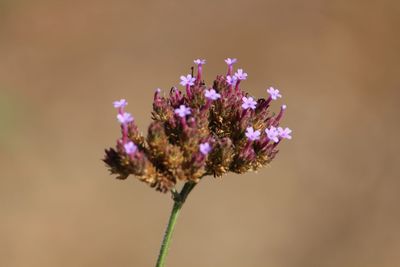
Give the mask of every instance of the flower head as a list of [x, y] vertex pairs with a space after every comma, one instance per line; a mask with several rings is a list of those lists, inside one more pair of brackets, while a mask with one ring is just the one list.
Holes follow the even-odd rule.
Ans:
[[242, 100], [243, 101], [242, 108], [244, 109], [248, 109], [250, 108], [254, 110], [255, 109], [256, 109], [257, 102], [252, 98], [254, 97], [243, 97]]
[[221, 96], [221, 95], [214, 90], [215, 89], [211, 89], [209, 90], [205, 90], [205, 97], [208, 99], [212, 100], [216, 100], [222, 97]]
[[115, 101], [113, 102], [114, 108], [123, 108], [127, 106], [128, 104], [128, 102], [124, 99], [120, 99], [122, 100]]
[[186, 76], [182, 76], [180, 77], [181, 81], [180, 84], [183, 86], [190, 86], [194, 85], [195, 80], [197, 80], [189, 74], [185, 77]]
[[281, 92], [277, 89], [272, 88], [274, 87], [269, 87], [271, 88], [267, 89], [267, 92], [270, 94], [271, 98], [271, 99], [276, 100], [279, 98], [280, 98], [283, 96], [279, 93]]
[[255, 141], [260, 139], [261, 132], [258, 130], [254, 131], [254, 128], [252, 127], [248, 127], [245, 134], [247, 138], [251, 141]]
[[125, 112], [121, 114], [118, 114], [117, 117], [118, 121], [122, 124], [126, 124], [133, 121], [134, 119], [130, 113], [126, 112]]
[[181, 106], [177, 109], [175, 109], [175, 115], [176, 113], [179, 117], [183, 118], [186, 117], [186, 116], [191, 114], [191, 109], [187, 107], [184, 105], [179, 105]]
[[203, 65], [207, 62], [206, 61], [205, 59], [198, 59], [194, 60], [194, 63], [198, 65]]
[[129, 175], [133, 175], [157, 190], [165, 193], [179, 187], [178, 183], [196, 183], [207, 175], [219, 177], [229, 172], [243, 173], [249, 170], [256, 170], [270, 162], [278, 154], [280, 141], [292, 138], [290, 129], [279, 127], [286, 113], [285, 105], [281, 106], [278, 114], [271, 112], [270, 107], [272, 100], [281, 97], [279, 90], [272, 88], [265, 88], [270, 95], [266, 97], [259, 99], [238, 86], [248, 77], [243, 69], [233, 70], [236, 59], [232, 58], [226, 58], [227, 71], [221, 75], [216, 75], [216, 79], [209, 86], [202, 77], [202, 70], [205, 59], [195, 59], [197, 74], [181, 76], [179, 81], [185, 90], [178, 90], [175, 86], [167, 93], [156, 89], [153, 99], [152, 122], [148, 128], [146, 136], [139, 130], [131, 114], [125, 112], [126, 100], [122, 99], [114, 102], [118, 115], [119, 126], [121, 133], [117, 140], [115, 147], [107, 149], [104, 160], [112, 174], [116, 174], [118, 179], [126, 179]]
[[279, 140], [279, 134], [277, 128], [273, 126], [271, 126], [270, 129], [266, 129], [265, 132], [267, 135], [268, 139], [269, 139], [277, 143]]
[[248, 75], [246, 74], [248, 73], [243, 72], [243, 69], [238, 69], [236, 73], [233, 75], [239, 80], [246, 80]]
[[233, 86], [235, 85], [237, 81], [237, 77], [236, 76], [232, 76], [228, 75], [226, 77], [226, 81], [229, 85]]
[[137, 149], [137, 146], [131, 141], [125, 144], [124, 145], [125, 152], [130, 155], [134, 155], [132, 154], [136, 153]]
[[232, 58], [226, 58], [228, 59], [225, 59], [226, 64], [231, 65], [232, 65], [237, 62], [237, 59], [235, 58], [230, 59]]
[[292, 139], [292, 136], [290, 135], [292, 132], [292, 130], [286, 127], [284, 130], [282, 127], [278, 127], [277, 130], [278, 133], [281, 138], [286, 139], [290, 139], [288, 140]]
[[199, 145], [200, 152], [204, 155], [208, 155], [211, 151], [212, 149], [209, 143], [207, 142], [205, 143], [203, 143]]

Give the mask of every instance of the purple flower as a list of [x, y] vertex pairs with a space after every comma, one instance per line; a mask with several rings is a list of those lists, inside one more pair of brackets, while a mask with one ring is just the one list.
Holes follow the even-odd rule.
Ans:
[[258, 130], [254, 131], [254, 128], [252, 127], [248, 127], [245, 134], [248, 139], [252, 141], [259, 140], [260, 138], [261, 132]]
[[248, 73], [243, 72], [243, 69], [238, 69], [236, 73], [233, 75], [239, 80], [246, 80], [248, 75], [246, 74]]
[[273, 87], [269, 87], [271, 88], [267, 89], [267, 91], [270, 95], [273, 100], [277, 100], [277, 98], [281, 98], [282, 96], [279, 91], [278, 89], [274, 89]]
[[244, 97], [242, 98], [243, 102], [242, 107], [243, 109], [247, 109], [250, 108], [254, 110], [255, 109], [256, 109], [257, 102], [253, 99], [253, 97]]
[[228, 59], [225, 59], [226, 64], [231, 65], [232, 65], [237, 62], [237, 59], [235, 58], [230, 59], [232, 58], [226, 58]]
[[221, 95], [214, 90], [215, 89], [211, 89], [209, 90], [205, 90], [205, 97], [208, 99], [212, 100], [216, 100], [222, 97], [221, 96]]
[[205, 143], [200, 144], [199, 148], [201, 153], [204, 155], [208, 155], [211, 151], [212, 149], [209, 143], [207, 142]]
[[134, 155], [132, 154], [136, 153], [137, 149], [137, 146], [131, 141], [125, 144], [124, 145], [125, 152], [130, 155]]
[[191, 112], [190, 108], [189, 108], [184, 105], [180, 105], [180, 108], [176, 109], [175, 110], [175, 115], [176, 113], [179, 117], [183, 118], [186, 117], [186, 116], [191, 114]]
[[194, 63], [198, 65], [204, 65], [206, 62], [206, 60], [202, 59], [198, 59], [194, 60]]
[[266, 133], [268, 138], [271, 140], [272, 140], [277, 143], [279, 140], [279, 133], [276, 127], [272, 126], [271, 125], [270, 129], [266, 129], [265, 132]]
[[180, 84], [183, 86], [190, 86], [194, 85], [195, 80], [197, 80], [189, 74], [185, 77], [186, 76], [182, 76], [180, 77], [181, 81]]
[[114, 108], [123, 108], [127, 106], [128, 104], [128, 102], [124, 99], [120, 99], [122, 100], [116, 101], [113, 102]]
[[229, 85], [233, 86], [235, 85], [237, 81], [237, 77], [236, 76], [232, 76], [228, 75], [226, 77], [226, 81]]
[[117, 117], [118, 121], [122, 124], [126, 124], [133, 121], [134, 119], [130, 113], [125, 112], [121, 114], [118, 114]]
[[290, 139], [288, 140], [292, 139], [292, 136], [290, 135], [292, 132], [292, 130], [286, 127], [284, 130], [282, 127], [278, 127], [277, 131], [278, 131], [279, 136], [284, 139]]

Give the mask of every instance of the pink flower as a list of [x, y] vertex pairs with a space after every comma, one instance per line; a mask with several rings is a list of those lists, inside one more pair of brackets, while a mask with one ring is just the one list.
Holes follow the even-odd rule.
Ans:
[[292, 130], [286, 127], [284, 130], [282, 127], [278, 127], [277, 131], [278, 131], [279, 136], [284, 139], [290, 139], [288, 140], [292, 139], [292, 136], [290, 135], [292, 132]]
[[207, 62], [206, 61], [205, 59], [198, 59], [194, 60], [194, 63], [198, 65], [203, 65]]
[[114, 108], [123, 108], [127, 106], [128, 104], [128, 102], [124, 99], [120, 99], [122, 100], [116, 101], [113, 102]]
[[270, 129], [266, 129], [265, 132], [266, 133], [268, 138], [273, 141], [277, 143], [279, 140], [279, 134], [277, 128], [273, 126], [271, 126]]
[[211, 89], [209, 90], [205, 90], [205, 97], [208, 99], [212, 100], [216, 100], [222, 97], [221, 96], [221, 95], [214, 90], [215, 89]]
[[226, 81], [229, 85], [233, 86], [235, 85], [237, 81], [237, 77], [236, 76], [232, 76], [228, 75], [226, 77]]
[[200, 144], [199, 148], [201, 153], [204, 155], [208, 155], [211, 151], [212, 149], [209, 143], [207, 142], [205, 143]]
[[273, 100], [277, 100], [277, 98], [281, 98], [282, 96], [279, 91], [278, 89], [274, 89], [273, 87], [269, 87], [271, 88], [267, 89], [267, 91], [270, 95]]
[[125, 112], [121, 114], [118, 114], [117, 117], [118, 121], [122, 124], [126, 124], [133, 121], [134, 119], [130, 113]]
[[131, 141], [125, 144], [124, 145], [125, 152], [130, 155], [134, 155], [132, 154], [136, 153], [137, 149], [137, 146]]
[[244, 109], [248, 109], [250, 108], [254, 110], [255, 109], [256, 109], [257, 102], [251, 97], [243, 97], [242, 100], [243, 101], [242, 108]]
[[189, 74], [185, 77], [186, 76], [182, 76], [180, 77], [181, 81], [180, 84], [183, 86], [190, 86], [194, 85], [195, 80], [197, 80]]
[[248, 73], [243, 72], [243, 69], [238, 69], [236, 73], [233, 75], [239, 80], [246, 80], [248, 75], [246, 74]]
[[254, 131], [254, 128], [252, 127], [248, 127], [245, 134], [247, 138], [251, 141], [259, 140], [260, 138], [261, 132], [258, 130]]
[[225, 59], [226, 64], [231, 65], [232, 65], [237, 62], [237, 59], [235, 58], [230, 59], [232, 58], [226, 58], [228, 59]]
[[186, 116], [191, 114], [191, 112], [190, 108], [189, 108], [184, 105], [180, 105], [180, 108], [176, 109], [175, 110], [175, 115], [176, 113], [179, 117], [183, 118], [186, 117]]

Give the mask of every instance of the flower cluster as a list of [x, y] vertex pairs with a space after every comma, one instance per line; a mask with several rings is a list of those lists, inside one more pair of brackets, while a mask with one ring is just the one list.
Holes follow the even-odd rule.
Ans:
[[132, 115], [126, 112], [127, 101], [123, 99], [114, 102], [114, 106], [118, 111], [117, 119], [120, 124], [122, 136], [117, 141], [116, 147], [106, 150], [105, 161], [112, 174], [117, 174], [119, 179], [125, 179], [131, 174], [137, 176], [142, 181], [162, 192], [166, 192], [174, 188], [178, 181], [186, 181], [198, 182], [203, 176], [210, 175], [219, 177], [228, 172], [243, 173], [250, 170], [256, 170], [270, 162], [278, 154], [277, 146], [284, 139], [291, 139], [291, 129], [279, 127], [286, 108], [283, 104], [277, 114], [270, 112], [270, 105], [272, 101], [282, 97], [278, 89], [270, 87], [265, 91], [270, 95], [265, 98], [256, 99], [241, 89], [241, 81], [246, 80], [248, 75], [243, 69], [239, 69], [234, 73], [233, 66], [238, 60], [229, 58], [225, 60], [228, 66], [227, 74], [217, 76], [211, 87], [206, 86], [202, 78], [202, 68], [205, 63], [204, 59], [198, 59], [193, 62], [197, 65], [197, 75], [193, 78], [191, 74], [180, 76], [180, 84], [185, 87], [185, 94], [173, 86], [167, 96], [163, 95], [160, 89], [156, 90], [153, 103], [152, 122], [145, 137], [139, 132]]

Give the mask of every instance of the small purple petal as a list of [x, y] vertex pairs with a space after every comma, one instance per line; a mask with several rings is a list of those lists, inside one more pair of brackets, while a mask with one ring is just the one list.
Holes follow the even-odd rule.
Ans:
[[272, 88], [274, 87], [269, 87], [271, 88], [267, 89], [267, 92], [270, 94], [271, 98], [271, 99], [276, 100], [279, 98], [280, 98], [283, 96], [279, 93], [281, 92], [277, 89]]
[[226, 58], [228, 59], [225, 59], [226, 64], [231, 65], [232, 65], [237, 62], [237, 59], [235, 58], [230, 59], [232, 58]]
[[256, 109], [257, 102], [252, 98], [254, 97], [243, 97], [242, 100], [243, 101], [242, 108], [244, 109], [248, 109], [250, 108], [254, 110], [255, 109]]
[[221, 96], [221, 95], [214, 90], [215, 89], [211, 89], [209, 90], [205, 90], [205, 97], [208, 99], [212, 100], [216, 100], [222, 97]]
[[175, 115], [176, 113], [179, 117], [183, 118], [186, 117], [186, 116], [191, 114], [191, 112], [190, 108], [189, 108], [184, 105], [179, 105], [181, 106], [177, 109], [175, 109]]
[[247, 138], [251, 141], [255, 141], [260, 139], [261, 132], [258, 130], [254, 131], [254, 128], [252, 127], [248, 127], [245, 134]]
[[125, 152], [130, 155], [134, 154], [134, 152], [135, 154], [137, 150], [137, 146], [131, 141], [125, 144], [124, 145]]
[[273, 141], [277, 143], [279, 140], [279, 134], [277, 128], [273, 126], [271, 126], [270, 129], [266, 129], [265, 132], [266, 133], [268, 138]]
[[207, 142], [205, 143], [200, 144], [199, 148], [201, 153], [204, 155], [208, 155], [211, 151], [212, 149], [209, 143]]
[[117, 116], [118, 121], [122, 124], [126, 124], [133, 121], [134, 120], [131, 114], [130, 113], [124, 112], [125, 113], [119, 114]]
[[194, 83], [196, 79], [189, 74], [189, 76], [188, 74], [185, 78], [185, 76], [181, 76], [180, 78], [181, 80], [180, 84], [183, 86], [189, 86], [187, 85], [191, 86], [195, 84]]
[[232, 76], [228, 75], [227, 74], [226, 81], [229, 85], [233, 86], [235, 85], [237, 81], [237, 77], [236, 76]]
[[198, 59], [194, 60], [194, 63], [198, 65], [203, 65], [207, 62], [206, 61], [205, 59]]
[[238, 69], [236, 73], [234, 74], [237, 79], [240, 80], [246, 80], [248, 75], [246, 74], [248, 73], [243, 72], [243, 69]]
[[292, 130], [286, 127], [284, 130], [282, 127], [278, 127], [277, 131], [278, 131], [279, 136], [284, 139], [290, 139], [288, 140], [292, 139], [292, 136], [290, 135], [292, 132]]
[[113, 102], [114, 108], [123, 108], [127, 106], [128, 104], [128, 102], [124, 99], [120, 99], [122, 100], [116, 101]]

